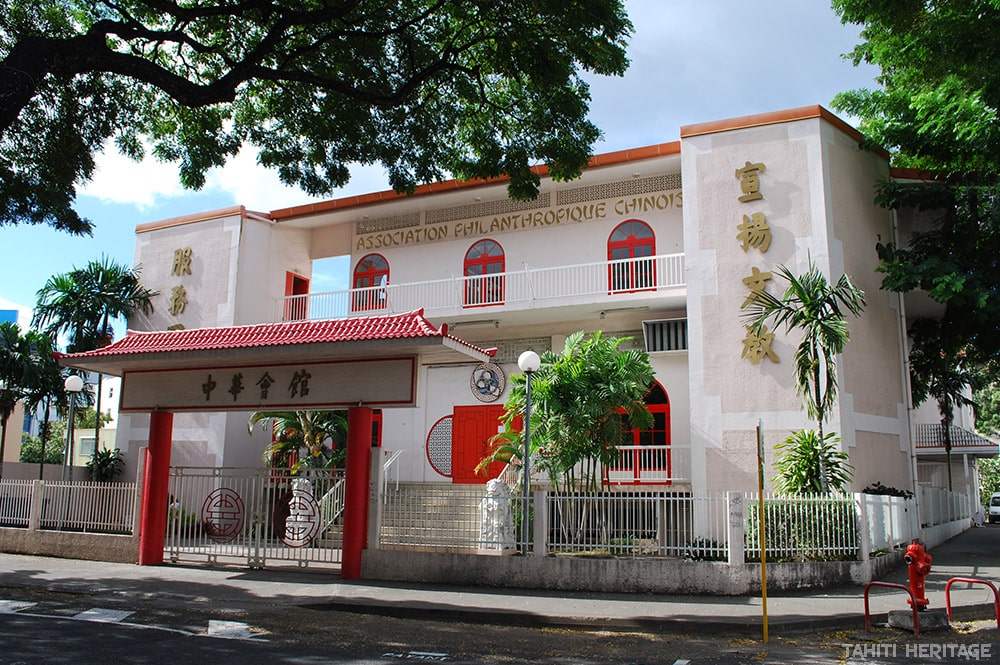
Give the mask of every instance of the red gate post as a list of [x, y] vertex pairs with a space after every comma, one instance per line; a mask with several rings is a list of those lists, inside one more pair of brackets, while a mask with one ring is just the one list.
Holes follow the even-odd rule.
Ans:
[[369, 407], [351, 407], [348, 414], [344, 525], [341, 575], [343, 579], [359, 579], [361, 575], [361, 565], [362, 553], [366, 545], [369, 500], [373, 411]]
[[141, 510], [139, 549], [139, 565], [161, 565], [164, 557], [164, 545], [168, 506], [168, 491], [173, 416], [171, 412], [153, 411], [150, 418], [149, 442], [146, 454]]

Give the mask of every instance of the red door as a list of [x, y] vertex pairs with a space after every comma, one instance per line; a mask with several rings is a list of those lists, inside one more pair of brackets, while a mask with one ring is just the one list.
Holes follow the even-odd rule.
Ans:
[[503, 405], [477, 405], [473, 406], [454, 406], [452, 433], [452, 483], [457, 484], [484, 484], [489, 480], [497, 477], [503, 469], [504, 464], [499, 462], [491, 465], [486, 474], [475, 474], [475, 468], [486, 455], [489, 447], [489, 441], [501, 428], [500, 418], [504, 412]]

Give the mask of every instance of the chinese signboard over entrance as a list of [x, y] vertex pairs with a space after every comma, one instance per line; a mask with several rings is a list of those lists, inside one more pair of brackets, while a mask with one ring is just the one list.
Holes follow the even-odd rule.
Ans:
[[[297, 364], [197, 368], [193, 369], [136, 371], [126, 372], [123, 386], [121, 411], [205, 411], [324, 408], [352, 406], [357, 404], [411, 406], [415, 403], [416, 360], [411, 357], [398, 358]], [[379, 395], [377, 404], [373, 404], [372, 395]]]

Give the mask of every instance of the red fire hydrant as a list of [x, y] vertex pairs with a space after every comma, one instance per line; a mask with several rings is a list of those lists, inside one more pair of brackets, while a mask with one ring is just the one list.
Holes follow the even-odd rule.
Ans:
[[925, 597], [925, 579], [931, 569], [932, 558], [916, 539], [907, 548], [904, 559], [908, 567], [910, 588], [914, 598], [907, 603], [916, 604], [918, 610], [924, 610], [930, 601]]

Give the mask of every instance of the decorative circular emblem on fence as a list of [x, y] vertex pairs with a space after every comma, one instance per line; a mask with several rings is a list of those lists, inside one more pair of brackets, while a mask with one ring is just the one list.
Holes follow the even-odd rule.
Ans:
[[295, 488], [292, 493], [288, 506], [289, 512], [281, 539], [288, 547], [305, 547], [317, 536], [320, 528], [320, 505], [309, 490]]
[[201, 522], [206, 535], [214, 542], [219, 543], [229, 542], [237, 537], [242, 530], [245, 517], [245, 507], [244, 502], [239, 493], [230, 488], [220, 488], [213, 491], [206, 497], [201, 510]]
[[471, 390], [476, 398], [483, 402], [492, 402], [497, 400], [503, 392], [505, 387], [505, 376], [502, 369], [494, 363], [480, 363], [472, 372], [470, 383]]

